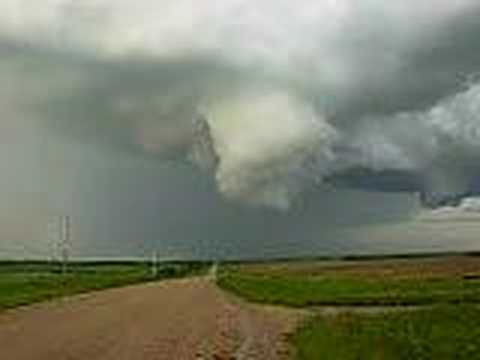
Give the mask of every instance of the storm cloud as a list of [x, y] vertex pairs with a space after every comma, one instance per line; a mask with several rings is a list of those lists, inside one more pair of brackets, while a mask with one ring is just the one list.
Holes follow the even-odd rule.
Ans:
[[125, 1], [92, 1], [79, 3], [65, 0], [38, 5], [19, 1], [3, 2], [0, 28], [2, 61], [1, 70], [13, 85], [2, 96], [9, 113], [29, 111], [33, 118], [43, 118], [52, 129], [83, 140], [104, 142], [162, 158], [187, 158], [195, 138], [192, 120], [201, 115], [212, 129], [210, 136], [219, 164], [212, 170], [220, 191], [228, 197], [254, 204], [286, 208], [305, 188], [358, 167], [376, 171], [392, 170], [410, 172], [422, 177], [422, 191], [441, 193], [469, 191], [472, 164], [477, 162], [480, 128], [478, 116], [479, 88], [473, 75], [477, 70], [479, 46], [475, 40], [480, 28], [474, 20], [480, 11], [475, 1], [422, 3], [407, 1], [394, 5], [378, 1], [368, 1], [358, 4], [348, 1], [259, 2], [231, 1], [196, 5], [191, 1], [133, 2]]
[[[231, 205], [250, 208], [243, 216], [254, 219], [258, 207], [270, 214], [270, 208], [295, 213], [307, 199], [321, 205], [330, 186], [382, 192], [420, 193], [424, 206], [462, 205], [462, 199], [480, 193], [480, 48], [480, 6], [476, 0], [401, 1], [395, 4], [378, 0], [357, 2], [348, 0], [300, 1], [206, 1], [200, 5], [193, 0], [134, 1], [122, 0], [49, 0], [38, 4], [21, 0], [7, 0], [0, 5], [0, 74], [3, 85], [0, 94], [2, 138], [14, 139], [17, 127], [37, 134], [35, 147], [44, 149], [53, 140], [77, 149], [86, 148], [111, 154], [114, 159], [134, 159], [143, 164], [159, 164], [159, 173], [176, 172], [174, 183], [186, 184], [200, 177], [207, 185], [211, 208], [221, 214]], [[65, 187], [64, 174], [54, 179], [38, 163], [44, 179], [35, 185], [41, 199], [42, 189]], [[73, 185], [88, 172], [98, 171], [82, 162], [78, 177], [71, 175]], [[77, 157], [95, 164], [92, 153]], [[158, 192], [172, 185], [159, 182]], [[282, 213], [270, 216], [282, 223]], [[191, 200], [182, 194], [185, 205]], [[99, 186], [94, 178], [90, 187]]]

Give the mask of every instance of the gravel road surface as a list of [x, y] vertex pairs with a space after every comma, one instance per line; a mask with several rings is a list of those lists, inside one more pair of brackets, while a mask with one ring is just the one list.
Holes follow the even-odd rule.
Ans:
[[295, 327], [304, 314], [292, 310], [248, 304], [220, 290], [209, 277], [157, 282], [87, 294], [0, 313], [0, 359], [8, 360], [136, 360], [163, 359], [167, 360], [188, 359], [255, 359], [264, 360], [289, 358], [286, 337]]

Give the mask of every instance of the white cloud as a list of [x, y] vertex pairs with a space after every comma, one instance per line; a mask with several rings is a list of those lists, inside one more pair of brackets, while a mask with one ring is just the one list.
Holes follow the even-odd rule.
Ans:
[[298, 194], [303, 187], [327, 171], [329, 165], [334, 159], [331, 147], [336, 141], [336, 131], [308, 105], [286, 93], [268, 93], [266, 94], [250, 94], [210, 104], [206, 117], [210, 123], [213, 142], [220, 161], [216, 175], [220, 190], [228, 197], [237, 198], [254, 204], [269, 205], [284, 209], [288, 208], [291, 198]]

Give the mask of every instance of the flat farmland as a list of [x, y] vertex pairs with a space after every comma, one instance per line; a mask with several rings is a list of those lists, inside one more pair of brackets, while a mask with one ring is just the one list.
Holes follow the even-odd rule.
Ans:
[[[25, 360], [58, 358], [81, 359], [284, 359], [313, 360], [320, 359], [365, 360], [456, 359], [465, 360], [480, 359], [480, 257], [466, 255], [416, 258], [387, 258], [340, 261], [299, 261], [227, 264], [214, 265], [208, 270], [208, 264], [161, 264], [157, 277], [152, 277], [148, 264], [73, 264], [68, 273], [62, 274], [60, 269], [42, 264], [3, 264], [0, 268], [0, 302], [4, 311], [0, 312], [0, 346], [8, 358]], [[80, 293], [126, 285], [130, 286], [73, 296]], [[38, 301], [43, 303], [16, 309], [6, 309]], [[178, 277], [185, 279], [152, 281]], [[43, 332], [45, 324], [52, 324]]]
[[218, 282], [221, 287], [254, 302], [309, 309], [311, 315], [290, 339], [297, 359], [304, 360], [330, 359], [355, 360], [466, 359], [480, 359], [480, 257], [467, 255], [417, 258], [392, 258], [340, 261], [320, 261], [282, 262], [230, 265], [220, 273]]
[[158, 267], [157, 274], [153, 275], [149, 264], [144, 262], [121, 262], [72, 263], [64, 274], [60, 264], [40, 262], [5, 262], [0, 264], [0, 310], [3, 310], [29, 304], [82, 293], [152, 281], [200, 274], [205, 272], [208, 266], [201, 263], [179, 263], [163, 264]]
[[345, 305], [362, 306], [423, 305], [438, 303], [480, 303], [480, 258], [469, 256], [457, 256], [419, 259], [388, 259], [357, 261], [309, 262], [294, 262], [229, 266], [219, 276], [219, 285], [251, 301], [299, 307], [328, 305], [339, 306]]
[[377, 279], [382, 277], [392, 279], [425, 278], [459, 278], [480, 276], [480, 256], [458, 255], [460, 256], [451, 256], [416, 258], [385, 258], [362, 260], [302, 261], [279, 262], [244, 264], [232, 267], [244, 273], [249, 274], [277, 276], [348, 276]]

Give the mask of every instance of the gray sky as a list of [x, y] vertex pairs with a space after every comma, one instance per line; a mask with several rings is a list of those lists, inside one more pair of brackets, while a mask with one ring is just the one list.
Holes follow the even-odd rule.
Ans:
[[[442, 234], [442, 222], [454, 223], [462, 235], [464, 211], [472, 228], [472, 205], [480, 188], [480, 81], [480, 45], [478, 41], [480, 6], [476, 0], [446, 0], [387, 2], [378, 0], [358, 1], [205, 1], [200, 7], [194, 0], [130, 1], [124, 0], [48, 1], [37, 4], [20, 0], [7, 0], [0, 5], [0, 75], [2, 79], [0, 133], [0, 256], [45, 256], [48, 252], [45, 223], [55, 214], [73, 215], [77, 256], [139, 256], [156, 246], [167, 256], [265, 256], [386, 250], [385, 240], [392, 251], [424, 249], [470, 249], [476, 246], [468, 234], [431, 243], [436, 228]], [[435, 196], [469, 196], [458, 208], [440, 213], [420, 210], [416, 190]], [[193, 119], [205, 120], [207, 132], [194, 131]], [[408, 228], [415, 241], [398, 238]], [[361, 179], [351, 175], [363, 169]], [[208, 146], [198, 153], [199, 143]], [[348, 184], [347, 188], [331, 184]]]

